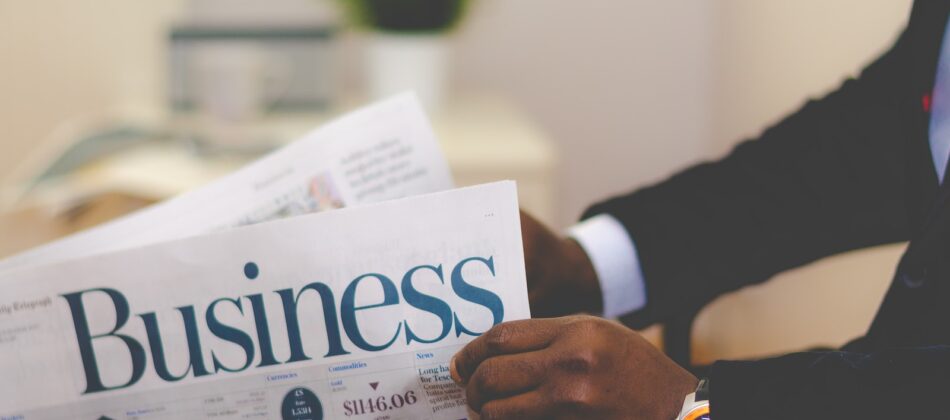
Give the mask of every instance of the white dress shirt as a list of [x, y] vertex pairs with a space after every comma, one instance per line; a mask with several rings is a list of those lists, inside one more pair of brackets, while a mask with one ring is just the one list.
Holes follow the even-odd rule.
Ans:
[[624, 226], [613, 215], [601, 214], [581, 222], [569, 229], [568, 235], [577, 241], [585, 251], [591, 261], [601, 286], [603, 297], [603, 317], [612, 318], [641, 309], [646, 305], [646, 295], [645, 284], [635, 244]]

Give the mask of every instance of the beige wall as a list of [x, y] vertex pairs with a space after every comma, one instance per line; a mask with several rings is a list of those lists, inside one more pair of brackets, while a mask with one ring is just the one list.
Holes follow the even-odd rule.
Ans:
[[861, 68], [890, 45], [906, 22], [912, 0], [804, 0], [790, 1], [720, 0], [715, 11], [715, 27], [713, 42], [716, 51], [713, 111], [713, 133], [717, 153], [730, 146], [739, 138], [756, 134], [766, 124], [799, 107], [806, 97], [816, 97], [840, 84], [846, 76], [856, 75]]
[[[508, 94], [546, 128], [563, 152], [559, 221], [567, 226], [590, 202], [661, 178], [688, 163], [721, 154], [742, 137], [753, 135], [804, 100], [831, 88], [884, 48], [905, 20], [911, 0], [716, 0], [593, 0], [478, 0], [473, 15], [457, 36], [455, 79], [457, 90], [492, 89]], [[62, 119], [119, 106], [162, 102], [164, 25], [180, 5], [180, 1], [132, 2], [121, 0], [0, 0], [0, 179]], [[834, 344], [865, 329], [899, 251], [891, 247], [828, 261], [782, 276], [774, 285], [723, 299], [701, 318], [697, 335], [706, 355], [737, 356], [766, 353], [804, 344]], [[837, 310], [841, 322], [824, 323], [819, 316]], [[866, 292], [848, 296], [844, 288], [858, 284]], [[802, 291], [818, 290], [803, 302]]]
[[115, 107], [135, 107], [159, 102], [162, 97], [164, 25], [179, 0], [149, 2], [114, 0], [78, 1], [74, 0], [1, 0], [0, 5], [0, 128], [0, 180], [4, 177], [60, 123], [68, 118], [99, 113]]
[[711, 35], [715, 24], [713, 2], [698, 0], [664, 1], [480, 0], [473, 16], [460, 33], [456, 64], [460, 89], [486, 88], [505, 92], [519, 102], [547, 129], [564, 154], [559, 220], [565, 225], [575, 220], [585, 207], [597, 200], [659, 178], [705, 154], [711, 141], [710, 92], [714, 66]]
[[911, 0], [809, 0], [787, 1], [731, 0], [680, 0], [668, 2], [616, 0], [581, 2], [573, 0], [481, 0], [456, 40], [456, 79], [459, 90], [485, 88], [505, 92], [529, 110], [571, 159], [564, 162], [561, 222], [570, 223], [590, 201], [660, 178], [686, 163], [720, 155], [740, 139], [757, 133], [765, 126], [798, 107], [808, 97], [819, 95], [854, 73], [889, 44], [905, 21]]

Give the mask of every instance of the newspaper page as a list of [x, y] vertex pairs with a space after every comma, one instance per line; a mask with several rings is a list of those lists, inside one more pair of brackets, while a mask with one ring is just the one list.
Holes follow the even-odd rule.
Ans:
[[110, 223], [0, 261], [0, 271], [80, 257], [179, 238], [296, 215], [450, 189], [453, 185], [448, 166], [439, 148], [422, 107], [413, 94], [403, 94], [349, 114], [310, 133], [303, 138], [236, 172], [204, 187]]
[[463, 389], [451, 382], [448, 361], [461, 346], [500, 322], [529, 317], [517, 198], [514, 183], [507, 181], [293, 218], [44, 266], [9, 271], [0, 275], [5, 292], [0, 303], [0, 419], [463, 419], [468, 417]]

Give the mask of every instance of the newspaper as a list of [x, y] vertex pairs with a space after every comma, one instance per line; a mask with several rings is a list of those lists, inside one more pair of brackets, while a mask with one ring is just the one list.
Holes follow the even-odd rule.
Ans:
[[0, 274], [4, 290], [0, 304], [0, 419], [460, 419], [468, 417], [464, 391], [451, 381], [448, 369], [449, 358], [465, 343], [499, 322], [529, 317], [517, 199], [514, 183], [509, 181], [303, 216], [37, 267], [16, 269]]
[[76, 258], [169, 240], [301, 214], [449, 189], [453, 187], [451, 175], [420, 104], [413, 94], [404, 94], [347, 115], [231, 175], [177, 198], [99, 227], [1, 261], [0, 272], [16, 268]]

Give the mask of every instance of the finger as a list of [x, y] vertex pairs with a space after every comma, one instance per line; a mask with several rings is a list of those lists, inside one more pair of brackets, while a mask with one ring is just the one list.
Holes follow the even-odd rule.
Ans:
[[488, 402], [482, 406], [478, 412], [481, 420], [497, 420], [514, 419], [521, 420], [544, 419], [550, 419], [554, 417], [552, 411], [552, 405], [548, 403], [544, 395], [538, 391], [531, 391], [529, 392], [506, 398]]
[[543, 349], [551, 342], [556, 334], [559, 321], [552, 319], [543, 319], [539, 320], [523, 320], [504, 323], [497, 325], [468, 344], [454, 356], [450, 364], [452, 377], [458, 383], [462, 385], [466, 384], [478, 365], [487, 358], [504, 354], [521, 353]]
[[549, 357], [544, 350], [510, 355], [503, 355], [490, 358], [481, 363], [473, 374], [466, 388], [466, 396], [468, 404], [474, 411], [479, 411], [483, 405], [489, 401], [506, 398], [532, 390], [540, 385], [544, 379]]

